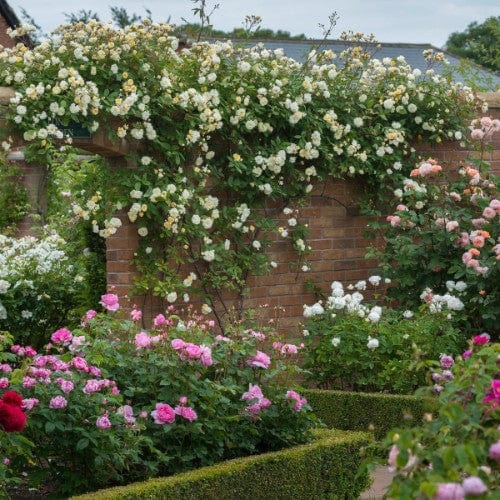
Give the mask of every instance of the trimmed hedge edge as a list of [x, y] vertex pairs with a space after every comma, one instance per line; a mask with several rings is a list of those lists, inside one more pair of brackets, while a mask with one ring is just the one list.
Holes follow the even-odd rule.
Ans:
[[310, 443], [279, 451], [225, 461], [214, 465], [167, 477], [151, 479], [144, 482], [106, 489], [73, 498], [74, 499], [157, 499], [162, 498], [187, 500], [192, 499], [298, 499], [325, 498], [338, 499], [357, 498], [370, 482], [368, 472], [360, 468], [362, 460], [360, 449], [372, 442], [373, 438], [369, 433], [319, 429], [314, 432], [316, 438]]
[[407, 395], [395, 395], [379, 393], [363, 393], [332, 390], [302, 389], [300, 394], [307, 398], [308, 402], [317, 416], [327, 427], [348, 430], [373, 432], [377, 440], [383, 439], [392, 428], [419, 425], [422, 421], [425, 413], [433, 413], [437, 411], [438, 405], [437, 400], [430, 397], [419, 397]]

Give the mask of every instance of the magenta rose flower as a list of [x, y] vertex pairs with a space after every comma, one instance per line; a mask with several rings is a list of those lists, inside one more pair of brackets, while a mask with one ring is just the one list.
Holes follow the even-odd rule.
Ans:
[[61, 328], [53, 333], [51, 336], [51, 341], [57, 344], [67, 343], [71, 342], [71, 341], [73, 337], [72, 333], [67, 329], [65, 328]]

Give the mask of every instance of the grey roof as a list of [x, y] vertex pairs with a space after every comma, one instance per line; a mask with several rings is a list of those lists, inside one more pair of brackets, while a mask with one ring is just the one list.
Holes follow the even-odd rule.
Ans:
[[[437, 52], [444, 52], [446, 58], [449, 62], [451, 67], [460, 67], [460, 59], [444, 51], [429, 44], [387, 43], [378, 43], [376, 44], [368, 44], [368, 49], [373, 48], [373, 57], [380, 59], [387, 57], [394, 58], [403, 55], [406, 61], [412, 68], [424, 71], [429, 67], [422, 54], [424, 50], [432, 49]], [[348, 47], [348, 43], [338, 40], [259, 40], [255, 39], [244, 43], [252, 46], [262, 41], [266, 48], [274, 50], [274, 49], [283, 48], [285, 55], [300, 62], [305, 62], [310, 51], [319, 46], [319, 50], [331, 50], [338, 54]], [[500, 85], [500, 75], [494, 73], [476, 65], [470, 64], [471, 71], [484, 81], [490, 90], [496, 90]], [[439, 63], [434, 63], [432, 67], [440, 74], [443, 70], [443, 64]], [[453, 72], [455, 81], [467, 83], [459, 73]]]

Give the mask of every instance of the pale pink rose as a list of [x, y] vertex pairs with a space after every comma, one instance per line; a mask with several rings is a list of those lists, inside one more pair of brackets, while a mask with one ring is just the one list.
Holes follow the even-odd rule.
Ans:
[[397, 204], [396, 210], [399, 211], [408, 211], [408, 207], [407, 206], [403, 204], [399, 204], [398, 206]]
[[189, 359], [191, 360], [198, 359], [201, 355], [202, 351], [200, 346], [190, 343], [189, 343], [185, 346], [184, 351]]
[[173, 408], [169, 405], [165, 403], [156, 403], [156, 409], [151, 412], [151, 416], [153, 417], [155, 423], [161, 425], [168, 423], [171, 424], [175, 421], [175, 412]]
[[133, 309], [130, 314], [133, 321], [137, 321], [141, 320], [142, 316], [142, 312], [141, 311], [137, 309]]
[[8, 378], [4, 377], [0, 378], [0, 389], [5, 389], [9, 387], [10, 383]]
[[249, 400], [256, 399], [261, 399], [263, 398], [263, 394], [261, 388], [257, 385], [255, 385], [249, 384], [249, 390], [243, 394], [241, 399], [251, 401]]
[[494, 460], [499, 461], [500, 459], [500, 441], [497, 441], [497, 442], [491, 445], [489, 449], [489, 457]]
[[117, 311], [119, 308], [119, 300], [117, 295], [115, 294], [105, 294], [101, 296], [101, 301], [99, 302], [106, 310], [111, 311]]
[[388, 215], [386, 219], [390, 224], [392, 227], [396, 227], [400, 225], [401, 219], [399, 216], [395, 215]]
[[437, 494], [434, 496], [434, 500], [465, 500], [465, 494], [464, 490], [460, 484], [456, 483], [439, 483]]
[[260, 351], [257, 351], [256, 355], [252, 357], [248, 360], [248, 364], [253, 367], [256, 367], [265, 369], [269, 368], [271, 361], [270, 357], [266, 354]]
[[459, 227], [459, 223], [456, 221], [450, 221], [446, 223], [446, 229], [449, 233], [450, 232], [458, 228]]
[[293, 355], [298, 353], [298, 349], [296, 345], [292, 344], [284, 344], [281, 348], [280, 353], [281, 351], [281, 354], [289, 355]]
[[137, 348], [137, 349], [146, 348], [150, 346], [152, 342], [151, 338], [149, 336], [146, 332], [141, 331], [140, 333], [136, 334], [134, 341]]
[[482, 216], [487, 219], [491, 219], [495, 217], [497, 212], [496, 211], [496, 210], [491, 207], [485, 207], [485, 209], [483, 211]]
[[100, 429], [102, 430], [109, 429], [112, 425], [107, 413], [105, 413], [105, 414], [98, 418], [97, 418], [96, 422], [96, 426]]
[[49, 407], [52, 409], [62, 409], [66, 407], [67, 405], [67, 400], [62, 396], [55, 396], [50, 400]]
[[184, 348], [186, 344], [182, 339], [176, 338], [171, 341], [171, 345], [173, 349], [178, 350], [182, 349]]
[[481, 479], [477, 476], [471, 476], [463, 479], [462, 485], [465, 495], [476, 496], [482, 495], [488, 491], [487, 487]]
[[484, 135], [484, 132], [480, 129], [473, 129], [471, 133], [471, 139], [475, 140], [479, 140], [483, 139]]
[[27, 399], [23, 399], [22, 405], [22, 409], [26, 411], [29, 411], [39, 404], [39, 400], [35, 398], [25, 398]]
[[206, 367], [213, 365], [212, 354], [210, 347], [202, 345], [203, 346], [200, 346], [201, 350], [200, 359], [201, 363]]
[[459, 239], [458, 238], [457, 242], [461, 247], [467, 246], [470, 242], [470, 239], [468, 233], [464, 232], [462, 232]]

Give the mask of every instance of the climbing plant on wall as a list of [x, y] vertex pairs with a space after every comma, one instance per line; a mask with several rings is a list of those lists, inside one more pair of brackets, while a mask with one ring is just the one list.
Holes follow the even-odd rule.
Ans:
[[[346, 37], [346, 49], [341, 53], [311, 51], [305, 65], [285, 57], [281, 50], [268, 50], [264, 46], [240, 47], [229, 42], [200, 43], [181, 49], [170, 25], [147, 21], [120, 29], [94, 21], [64, 26], [32, 50], [20, 45], [0, 52], [0, 84], [16, 89], [7, 116], [12, 128], [21, 131], [32, 155], [48, 163], [63, 145], [69, 152], [71, 141], [64, 133], [75, 122], [93, 132], [104, 128], [111, 140], [129, 142], [128, 168], [113, 170], [113, 190], [72, 201], [75, 216], [91, 221], [95, 232], [106, 238], [119, 230], [121, 223], [115, 212], [123, 208], [141, 236], [136, 261], [141, 274], [137, 284], [138, 291], [154, 293], [170, 302], [187, 301], [200, 293], [209, 311], [214, 295], [223, 288], [243, 293], [248, 274], [270, 271], [274, 264], [265, 254], [271, 232], [278, 230], [274, 219], [283, 211], [289, 226], [278, 234], [291, 240], [304, 270], [308, 270], [306, 230], [294, 211], [317, 183], [327, 178], [363, 177], [375, 198], [407, 175], [417, 159], [413, 145], [419, 141], [463, 140], [466, 122], [477, 104], [470, 90], [437, 75], [431, 65], [443, 56], [427, 50], [428, 71], [413, 70], [403, 58], [378, 60], [369, 54], [363, 36]], [[281, 200], [277, 208], [269, 208], [268, 200]]]

